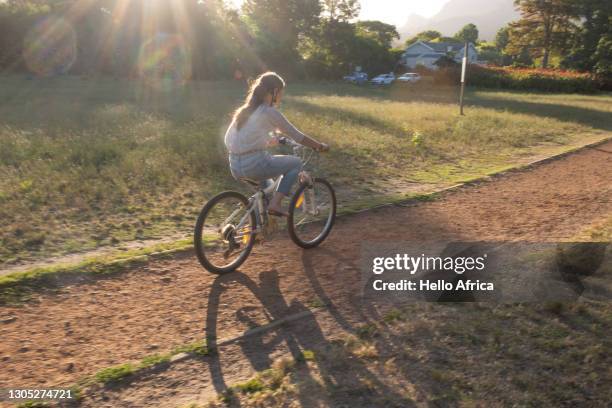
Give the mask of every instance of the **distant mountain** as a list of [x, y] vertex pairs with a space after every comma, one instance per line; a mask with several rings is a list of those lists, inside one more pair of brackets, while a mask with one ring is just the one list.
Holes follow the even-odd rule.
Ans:
[[411, 14], [408, 18], [404, 25], [405, 28], [412, 27], [421, 27], [427, 24], [428, 20], [428, 19], [417, 14]]
[[493, 40], [497, 31], [509, 22], [518, 19], [519, 13], [515, 10], [513, 0], [450, 0], [439, 13], [428, 19], [414, 14], [409, 16], [405, 25], [399, 29], [400, 34], [404, 40], [424, 30], [437, 30], [446, 36], [452, 36], [466, 24], [473, 23], [478, 27], [481, 40]]

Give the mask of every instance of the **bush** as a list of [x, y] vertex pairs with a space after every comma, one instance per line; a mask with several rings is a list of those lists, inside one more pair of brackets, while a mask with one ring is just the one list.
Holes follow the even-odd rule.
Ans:
[[[498, 67], [473, 65], [469, 67], [468, 78], [468, 83], [475, 86], [500, 89], [529, 90], [570, 93], [587, 93], [606, 88], [604, 81], [589, 73], [548, 69]], [[459, 80], [461, 73], [460, 67], [449, 67], [440, 70], [434, 74], [436, 83], [447, 85], [456, 84]]]

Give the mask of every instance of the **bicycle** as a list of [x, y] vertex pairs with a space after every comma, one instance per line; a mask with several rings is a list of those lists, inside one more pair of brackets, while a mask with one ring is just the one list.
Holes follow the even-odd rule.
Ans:
[[[194, 246], [197, 257], [202, 266], [211, 273], [222, 274], [233, 272], [243, 264], [250, 254], [259, 234], [266, 236], [270, 220], [267, 210], [270, 195], [275, 191], [281, 180], [281, 175], [263, 188], [260, 182], [246, 178], [239, 179], [256, 190], [250, 198], [236, 191], [227, 191], [219, 194], [206, 203], [200, 213], [196, 223], [194, 235]], [[300, 181], [296, 191], [291, 196], [287, 221], [289, 236], [295, 244], [305, 249], [317, 247], [326, 239], [333, 227], [336, 215], [336, 198], [334, 189], [328, 181], [322, 178], [312, 177], [305, 169], [300, 175]], [[294, 154], [302, 159], [303, 168], [319, 158], [318, 152], [299, 144], [288, 138], [280, 137], [279, 143], [292, 147]]]

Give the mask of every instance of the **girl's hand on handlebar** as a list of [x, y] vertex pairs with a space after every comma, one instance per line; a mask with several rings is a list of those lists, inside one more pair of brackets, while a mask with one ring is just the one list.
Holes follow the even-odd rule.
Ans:
[[274, 135], [268, 139], [267, 144], [266, 142], [267, 147], [275, 147], [283, 143], [281, 139], [283, 138], [277, 135]]

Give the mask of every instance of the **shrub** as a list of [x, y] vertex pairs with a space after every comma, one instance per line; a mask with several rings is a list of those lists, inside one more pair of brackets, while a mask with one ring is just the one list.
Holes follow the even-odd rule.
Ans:
[[[532, 90], [552, 92], [575, 93], [586, 93], [593, 92], [599, 89], [605, 89], [604, 81], [589, 73], [548, 69], [499, 67], [474, 65], [469, 67], [468, 80], [469, 84], [482, 87], [501, 89], [526, 90]], [[434, 74], [435, 82], [444, 85], [456, 84], [460, 77], [460, 68], [449, 67], [440, 70]]]

